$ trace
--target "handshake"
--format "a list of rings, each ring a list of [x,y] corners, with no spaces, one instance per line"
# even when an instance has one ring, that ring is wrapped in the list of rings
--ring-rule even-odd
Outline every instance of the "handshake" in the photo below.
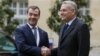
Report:
[[[51,50],[48,48],[44,46],[41,48],[41,52],[42,56],[50,56],[51,54]]]

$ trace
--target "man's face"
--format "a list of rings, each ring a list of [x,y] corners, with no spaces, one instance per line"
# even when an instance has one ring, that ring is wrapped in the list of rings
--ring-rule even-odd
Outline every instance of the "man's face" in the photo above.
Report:
[[[40,16],[39,14],[39,10],[38,9],[34,9],[34,10],[30,8],[29,8],[27,16],[28,16],[28,23],[33,26],[37,26],[36,25]]]
[[[59,15],[62,21],[70,21],[73,17],[75,13],[75,10],[71,8],[74,8],[69,4],[62,4],[59,12]]]

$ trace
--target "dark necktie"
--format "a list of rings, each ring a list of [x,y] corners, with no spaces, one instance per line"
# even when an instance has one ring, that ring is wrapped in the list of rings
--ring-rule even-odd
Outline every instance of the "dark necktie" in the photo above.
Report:
[[[37,34],[36,27],[32,28],[34,29],[34,34],[36,41],[37,39]]]
[[[67,24],[65,24],[63,30],[62,34],[64,34],[67,29],[69,25]]]
[[[37,47],[39,44],[39,37],[37,33],[38,29],[36,27],[32,28],[34,29],[34,35],[36,42]]]

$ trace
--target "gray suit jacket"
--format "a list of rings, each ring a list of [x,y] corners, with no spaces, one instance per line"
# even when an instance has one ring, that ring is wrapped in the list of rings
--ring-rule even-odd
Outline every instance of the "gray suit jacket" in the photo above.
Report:
[[[52,56],[88,56],[90,47],[90,35],[88,27],[85,23],[80,20],[76,18],[69,27],[63,35],[62,36],[63,25],[60,32],[59,43],[58,48],[53,49],[51,53],[52,53]]]

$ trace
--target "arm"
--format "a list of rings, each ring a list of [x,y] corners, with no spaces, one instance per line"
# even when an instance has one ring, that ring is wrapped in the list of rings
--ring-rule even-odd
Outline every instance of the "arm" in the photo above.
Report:
[[[43,41],[45,41],[44,46],[48,47],[49,49],[49,41],[47,32],[43,33],[45,34],[44,38],[45,36],[45,40]]]
[[[57,49],[59,48],[53,48],[51,51],[51,56],[57,56]]]
[[[88,56],[89,55],[90,43],[90,35],[88,27],[85,23],[84,26],[83,24],[79,30],[78,35],[78,56]]]
[[[19,52],[30,55],[41,55],[41,48],[33,46],[28,45],[25,40],[25,36],[22,30],[18,28],[17,28],[15,32],[15,41]]]
[[[45,40],[44,41],[45,41],[45,43],[44,46],[46,46],[43,48],[47,47],[50,48],[50,49],[45,50],[46,52],[45,52],[47,56],[48,54],[52,56],[57,56],[57,48],[54,48],[52,49],[52,48],[50,48],[50,46],[49,46],[48,34],[46,32],[44,32],[44,37],[45,37]],[[51,49],[51,50],[50,50]]]

